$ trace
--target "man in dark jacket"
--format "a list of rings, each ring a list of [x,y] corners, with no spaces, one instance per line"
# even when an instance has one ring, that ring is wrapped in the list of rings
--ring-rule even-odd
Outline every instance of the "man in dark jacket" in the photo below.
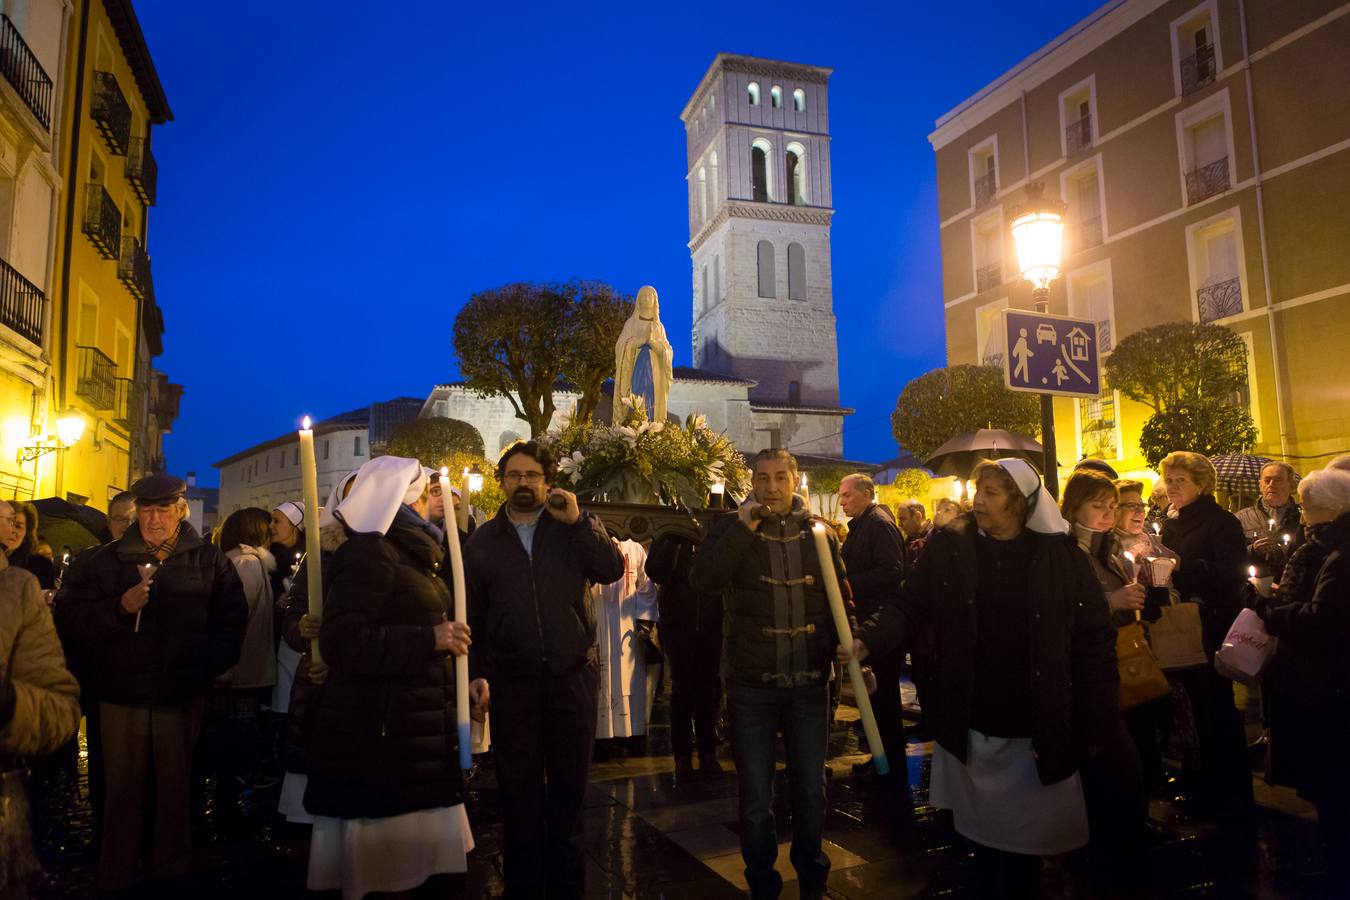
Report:
[[[1244,531],[1247,550],[1247,564],[1256,568],[1258,576],[1272,577],[1278,582],[1283,567],[1294,550],[1304,542],[1300,509],[1293,496],[1297,475],[1292,466],[1282,462],[1269,462],[1262,468],[1260,478],[1260,496],[1256,504],[1239,510],[1236,515]]]
[[[470,660],[474,706],[485,710],[491,685],[492,733],[505,830],[504,875],[510,897],[581,896],[584,876],[580,823],[596,729],[598,680],[595,625],[587,610],[587,581],[605,585],[623,576],[624,560],[597,517],[578,508],[576,496],[553,485],[558,466],[548,451],[532,440],[508,446],[498,461],[497,476],[508,499],[494,518],[476,530],[465,546],[468,612],[474,639]]]
[[[864,619],[898,596],[905,569],[905,555],[903,538],[889,510],[876,502],[874,484],[869,476],[859,473],[842,478],[839,493],[840,507],[850,519],[848,535],[840,550],[847,570],[858,617]],[[870,664],[876,679],[877,688],[871,699],[880,739],[885,750],[897,761],[903,758],[906,740],[901,708],[899,682],[903,660],[903,649],[896,649],[887,654],[871,657]],[[874,764],[869,760],[854,766],[855,774],[875,774]],[[893,781],[905,782],[908,767],[898,765],[893,768]]]
[[[147,816],[154,819],[149,864],[152,879],[173,878],[187,874],[191,859],[189,788],[191,765],[206,696],[213,680],[238,660],[248,615],[243,590],[233,565],[186,522],[185,483],[172,475],[155,474],[133,484],[138,518],[120,540],[110,543],[69,573],[56,604],[60,633],[82,657],[93,660],[93,676],[100,699],[107,791],[98,883],[102,890],[125,890],[137,879]],[[152,781],[155,810],[144,808]]]
[[[774,867],[778,848],[773,812],[776,736],[783,733],[791,793],[793,836],[790,858],[798,873],[801,897],[823,897],[830,864],[820,845],[825,815],[825,758],[828,735],[829,680],[835,637],[832,615],[821,577],[822,569],[811,531],[815,521],[795,491],[798,480],[796,459],[784,449],[762,450],[754,457],[753,494],[734,515],[717,520],[699,551],[690,579],[700,591],[726,591],[726,648],[728,717],[739,784],[740,842],[752,898],[778,897],[783,881]],[[833,530],[826,528],[832,558],[841,587],[847,585]]]

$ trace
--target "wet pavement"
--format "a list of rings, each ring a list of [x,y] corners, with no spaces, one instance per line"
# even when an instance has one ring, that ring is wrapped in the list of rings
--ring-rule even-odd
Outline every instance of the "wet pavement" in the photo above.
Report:
[[[660,753],[668,744],[663,704],[658,704],[647,756],[625,757],[595,763],[584,819],[588,897],[716,900],[747,897],[737,838],[736,781],[726,745],[720,752],[726,774],[675,783],[671,758]],[[1100,877],[1088,861],[1071,857],[1047,869],[1043,889],[1052,896],[1297,898],[1324,896],[1320,844],[1308,807],[1285,793],[1257,784],[1261,804],[1254,836],[1232,834],[1217,823],[1187,816],[1184,797],[1155,798],[1151,808],[1155,835],[1139,862],[1131,888]],[[930,745],[915,741],[906,747],[910,790],[884,789],[884,782],[852,774],[852,764],[868,758],[860,749],[854,708],[842,704],[830,742],[829,808],[824,847],[833,864],[828,889],[834,898],[976,897],[970,852],[945,815],[926,804]],[[278,821],[274,814],[278,788],[247,792],[238,807],[213,809],[208,789],[197,834],[196,871],[190,880],[166,893],[176,897],[304,897],[307,830]],[[46,871],[34,895],[43,898],[95,897],[86,782],[81,764],[44,775],[48,789],[34,798],[45,822],[37,836]],[[492,897],[501,895],[501,831],[493,770],[485,765],[470,783],[469,809],[476,845],[467,875],[456,877],[451,896]],[[780,799],[777,815],[785,899],[799,896],[787,856],[791,822]]]

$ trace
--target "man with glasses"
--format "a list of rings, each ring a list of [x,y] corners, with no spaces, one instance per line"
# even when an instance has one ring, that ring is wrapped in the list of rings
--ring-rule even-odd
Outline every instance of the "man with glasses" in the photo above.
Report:
[[[587,607],[587,583],[608,584],[624,575],[624,560],[597,517],[579,509],[575,495],[553,485],[558,466],[549,452],[535,441],[517,441],[502,452],[496,472],[507,499],[493,519],[476,529],[464,549],[469,622],[476,637],[470,654],[471,694],[477,719],[491,706],[494,753],[505,832],[504,871],[508,897],[581,897],[584,869],[580,822],[596,728],[598,682],[595,626]]]

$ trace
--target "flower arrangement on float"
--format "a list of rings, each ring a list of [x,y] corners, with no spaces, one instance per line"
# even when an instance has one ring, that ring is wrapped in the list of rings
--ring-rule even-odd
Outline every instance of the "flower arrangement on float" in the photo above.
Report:
[[[750,472],[743,457],[728,438],[710,429],[703,414],[688,415],[683,425],[649,421],[643,399],[630,396],[617,406],[624,411],[620,419],[612,424],[581,421],[567,415],[542,440],[559,462],[558,484],[585,499],[613,502],[653,503],[690,509],[704,508],[711,489],[719,482],[731,496],[744,496],[750,488]]]

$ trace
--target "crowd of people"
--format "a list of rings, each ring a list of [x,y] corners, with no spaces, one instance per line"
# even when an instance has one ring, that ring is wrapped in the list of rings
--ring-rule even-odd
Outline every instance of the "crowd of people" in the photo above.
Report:
[[[1292,786],[1315,804],[1334,880],[1350,867],[1350,654],[1350,455],[1302,478],[1285,462],[1264,466],[1257,502],[1232,514],[1216,501],[1217,472],[1202,454],[1174,452],[1161,461],[1158,492],[1094,459],[1079,463],[1056,502],[1029,462],[1003,458],[976,465],[971,502],[881,504],[869,475],[846,476],[838,493],[847,528],[825,528],[798,492],[797,460],[780,448],[755,454],[751,495],[700,536],[676,530],[645,546],[618,539],[557,482],[557,463],[540,443],[522,440],[504,450],[495,471],[507,501],[481,524],[456,514],[464,500],[417,460],[378,456],[337,483],[318,516],[322,611],[309,606],[304,504],[235,510],[212,536],[192,528],[181,479],[152,474],[112,501],[101,545],[57,561],[38,551],[36,508],[0,500],[0,896],[18,898],[37,865],[27,827],[24,767],[69,750],[83,716],[100,890],[113,894],[179,883],[192,870],[193,812],[209,779],[219,814],[238,813],[244,792],[280,784],[277,815],[309,831],[308,888],[352,897],[410,891],[446,895],[475,845],[459,743],[492,755],[503,827],[503,873],[509,897],[581,896],[584,878],[581,815],[593,759],[642,748],[663,666],[669,665],[671,746],[677,784],[722,774],[717,752],[723,719],[737,776],[740,844],[752,897],[780,895],[773,789],[781,737],[792,819],[790,856],[802,897],[824,897],[831,863],[824,851],[828,738],[843,671],[862,660],[880,747],[854,770],[874,795],[909,804],[900,680],[908,667],[933,747],[930,798],[974,849],[982,896],[1032,897],[1046,859],[1082,852],[1104,877],[1128,882],[1151,835],[1149,800],[1162,784],[1165,758],[1178,765],[1194,810],[1223,822],[1225,840],[1251,841],[1254,804],[1249,734],[1231,682],[1213,663],[1241,610],[1253,610],[1278,644],[1257,686],[1244,691],[1269,751],[1268,780]],[[456,659],[467,656],[473,738],[457,725]],[[457,622],[453,560],[462,555],[468,622]],[[854,641],[841,643],[832,604],[844,602]]]

